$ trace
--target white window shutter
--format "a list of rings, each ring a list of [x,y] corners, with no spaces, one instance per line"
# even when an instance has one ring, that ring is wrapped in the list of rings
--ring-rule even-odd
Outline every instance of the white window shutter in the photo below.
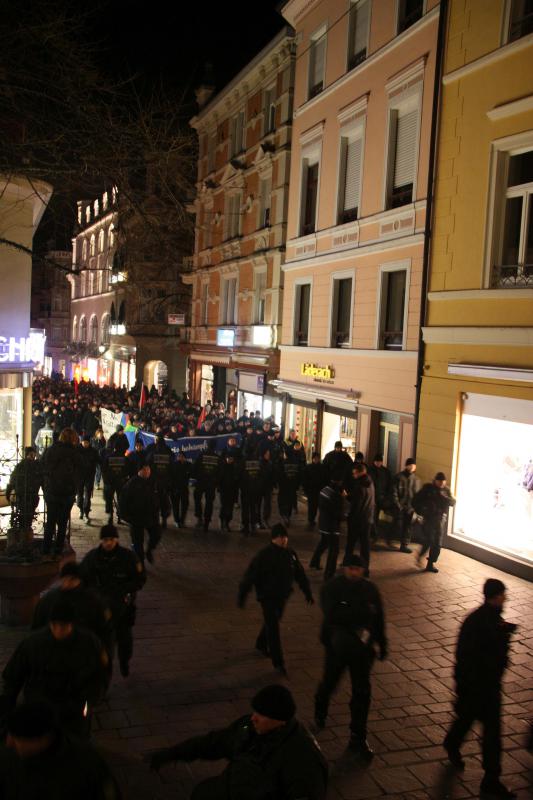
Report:
[[[344,200],[343,207],[346,210],[358,208],[359,204],[361,175],[362,149],[362,139],[358,138],[347,142],[345,152]]]
[[[418,113],[418,108],[404,114],[398,115],[396,126],[396,143],[393,182],[394,188],[405,186],[414,182],[416,152],[416,140]]]

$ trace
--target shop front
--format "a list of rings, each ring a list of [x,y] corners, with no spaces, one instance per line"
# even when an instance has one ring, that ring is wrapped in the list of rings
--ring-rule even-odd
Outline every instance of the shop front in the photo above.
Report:
[[[240,369],[237,370],[238,376],[238,389],[237,402],[238,417],[245,411],[252,415],[259,411],[262,419],[273,416],[276,424],[281,424],[282,418],[282,401],[277,395],[273,393],[267,382],[267,374],[264,372],[251,372]]]
[[[455,458],[455,493],[457,502],[447,537],[447,545],[498,565],[498,557],[513,561],[516,568],[521,565],[524,569],[512,570],[533,578],[533,401],[483,394],[463,392],[459,417]]]

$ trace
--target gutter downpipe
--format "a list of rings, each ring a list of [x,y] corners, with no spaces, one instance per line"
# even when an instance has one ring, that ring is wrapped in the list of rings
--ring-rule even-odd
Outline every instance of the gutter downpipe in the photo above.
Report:
[[[424,371],[425,351],[422,332],[427,316],[427,294],[429,279],[429,272],[431,249],[433,203],[436,161],[438,146],[437,141],[439,124],[442,77],[444,59],[445,37],[447,24],[448,0],[441,0],[440,5],[437,42],[431,129],[430,140],[430,155],[428,169],[426,216],[424,235],[423,266],[421,288],[421,301],[417,366],[417,377],[415,401],[413,458],[416,457],[422,380]]]

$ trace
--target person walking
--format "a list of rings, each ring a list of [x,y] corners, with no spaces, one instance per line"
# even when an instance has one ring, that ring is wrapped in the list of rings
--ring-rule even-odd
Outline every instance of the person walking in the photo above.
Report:
[[[252,713],[240,718],[228,726],[184,741],[172,747],[156,751],[148,756],[151,768],[157,771],[167,763],[179,761],[190,762],[199,759],[215,760],[225,758],[230,762],[221,775],[208,777],[196,786],[191,795],[191,800],[230,800],[235,797],[251,800],[325,800],[328,780],[328,765],[316,741],[295,717],[296,707],[291,693],[285,686],[269,685],[260,690],[251,701]]]
[[[46,701],[53,704],[64,727],[78,735],[89,735],[91,708],[102,698],[107,682],[108,656],[100,640],[92,633],[74,624],[74,608],[67,597],[61,596],[50,611],[48,626],[32,633],[22,640],[9,660],[2,674],[3,682],[2,708],[9,713],[15,708],[18,697],[23,690],[26,701]]]
[[[248,593],[255,587],[257,599],[262,608],[264,623],[257,637],[255,647],[264,655],[271,658],[273,666],[282,675],[287,676],[280,638],[280,624],[288,598],[293,590],[293,583],[296,582],[310,605],[314,602],[308,579],[295,551],[288,546],[288,533],[282,524],[275,524],[271,531],[271,543],[259,551],[250,563],[239,585],[238,598],[238,607],[244,609]]]
[[[335,690],[345,670],[349,670],[352,693],[350,704],[351,721],[350,726],[351,734],[349,748],[366,761],[371,761],[373,753],[367,742],[367,723],[371,700],[370,674],[377,650],[379,660],[387,658],[387,644],[383,606],[379,591],[373,583],[364,578],[365,563],[360,556],[354,555],[345,562],[343,573],[325,584],[321,593],[321,604],[324,616],[321,632],[321,641],[325,648],[325,662],[323,676],[315,694],[315,721],[318,728],[325,727],[331,695]]]
[[[250,536],[259,526],[259,510],[261,494],[261,471],[260,462],[257,456],[257,448],[249,451],[243,461],[240,479],[241,507],[241,531],[244,536]]]
[[[414,458],[406,458],[404,469],[394,476],[392,490],[392,505],[394,512],[395,533],[400,542],[400,552],[413,553],[409,545],[411,538],[411,528],[415,513],[412,504],[412,500],[420,488],[420,482],[416,474],[416,462]]]
[[[58,441],[46,450],[43,457],[43,475],[44,493],[47,509],[47,517],[44,532],[43,555],[49,555],[53,549],[53,555],[60,555],[63,551],[69,519],[78,488],[81,472],[81,462],[78,448],[79,440],[77,433],[72,428],[65,428],[61,433]]]
[[[180,450],[177,455],[171,466],[171,478],[170,495],[173,514],[176,528],[184,528],[189,504],[189,483],[191,475],[191,465],[187,460],[184,452]]]
[[[327,486],[323,487],[319,496],[318,520],[320,539],[311,559],[309,566],[314,569],[321,570],[320,562],[323,553],[328,552],[324,576],[325,582],[335,575],[339,550],[341,522],[345,517],[345,500],[343,486],[343,473],[341,472],[332,476]]]
[[[335,442],[333,450],[328,452],[324,458],[324,465],[329,472],[331,477],[333,473],[337,474],[342,471],[343,479],[347,480],[350,476],[353,463],[352,459],[343,447],[342,441],[339,440]]]
[[[284,525],[289,526],[290,524],[292,513],[297,510],[297,492],[301,482],[302,471],[303,463],[299,455],[302,446],[298,442],[283,450],[280,455],[280,459],[276,467],[276,481],[278,485],[278,506],[280,515]]]
[[[119,499],[120,515],[130,526],[130,533],[133,549],[143,566],[145,557],[152,564],[154,560],[153,552],[156,548],[161,538],[161,532],[159,524],[159,505],[155,489],[151,479],[151,468],[146,464],[139,470],[137,475],[129,479],[122,488]],[[148,546],[145,553],[145,529],[148,534]]]
[[[327,485],[329,478],[329,472],[327,468],[321,461],[319,452],[313,452],[311,462],[305,466],[303,472],[302,485],[307,498],[308,514],[308,530],[314,530],[318,510],[320,493],[323,487]]]
[[[372,523],[371,536],[371,541],[376,542],[379,537],[379,518],[381,512],[385,512],[390,510],[392,498],[392,475],[389,469],[383,464],[383,453],[377,453],[374,457],[372,464],[368,468],[367,472],[374,484],[375,496],[374,518]],[[390,544],[390,533],[387,532],[386,538],[387,544]],[[386,530],[389,531],[389,525]]]
[[[15,518],[12,523],[23,531],[30,531],[39,502],[39,492],[43,482],[42,464],[37,459],[37,453],[34,447],[29,446],[24,448],[24,459],[17,464],[10,476],[6,489],[6,500],[12,505]]]
[[[79,446],[80,466],[80,474],[76,501],[80,512],[80,519],[86,518],[86,524],[90,524],[91,499],[93,493],[97,466],[100,460],[97,451],[91,447],[91,441],[89,435],[84,435]]]
[[[230,532],[230,525],[232,521],[234,508],[238,498],[239,487],[241,479],[241,465],[237,460],[233,450],[226,450],[222,457],[218,481],[218,489],[220,496],[220,530],[223,532]]]
[[[194,492],[195,514],[197,519],[196,528],[202,528],[207,532],[212,518],[213,511],[213,507],[219,475],[219,459],[215,452],[215,445],[214,441],[209,441],[208,446],[207,453],[203,453],[197,457],[193,469],[193,477],[196,482]],[[205,495],[205,507],[203,507],[203,499]]]
[[[483,727],[482,746],[482,762],[484,773],[480,788],[481,795],[508,800],[517,796],[500,782],[502,745],[501,738],[501,682],[509,660],[510,637],[516,631],[517,625],[504,621],[502,613],[507,598],[505,585],[499,579],[487,579],[483,587],[484,604],[468,615],[461,625],[456,650],[456,661],[454,674],[456,686],[455,719],[446,736],[443,745],[450,761],[455,768],[462,771],[465,767],[460,750],[465,737],[475,720],[480,721]]]
[[[374,518],[374,508],[375,504],[374,493],[374,486],[367,473],[366,464],[362,462],[355,462],[353,466],[352,477],[347,484],[347,491],[349,506],[347,526],[348,531],[345,552],[344,563],[346,563],[353,553],[356,544],[358,543],[361,557],[365,565],[365,577],[369,577],[370,563],[370,536],[371,528]]]
[[[106,447],[106,442],[102,428],[98,428],[91,440],[91,445],[98,455],[99,459],[97,465],[95,477],[96,489],[100,491],[100,486],[102,478],[102,472],[101,470],[103,453]]]
[[[133,628],[136,617],[135,594],[142,589],[146,580],[146,573],[139,558],[129,549],[120,546],[118,532],[115,526],[107,525],[100,530],[100,545],[87,553],[81,563],[79,569],[86,585],[97,593],[110,611],[111,642],[110,653],[110,664],[116,647],[121,675],[126,678],[129,674],[129,665],[133,652]]]
[[[270,522],[272,513],[272,494],[276,484],[275,477],[275,469],[273,461],[273,451],[270,447],[262,451],[259,460],[260,464],[259,483],[259,490],[260,494],[259,503],[259,525],[261,529],[266,529],[270,526]]]
[[[166,445],[163,434],[159,433],[156,437],[155,443],[146,448],[145,455],[145,463],[149,465],[151,469],[152,480],[155,486],[162,529],[166,528],[171,509],[169,493],[170,494],[172,475],[173,454],[171,448]]]
[[[423,518],[422,527],[424,541],[416,558],[417,565],[422,566],[424,556],[429,552],[425,571],[437,573],[439,569],[435,566],[440,554],[442,541],[450,507],[454,506],[456,502],[449,489],[446,485],[446,475],[442,472],[437,472],[432,482],[424,484],[422,488],[413,498],[412,505],[415,512]]]
[[[122,450],[122,443],[121,438],[115,440],[115,449],[111,449],[111,444],[104,452],[102,458],[102,474],[104,486],[103,492],[105,504],[105,512],[108,517],[108,523],[113,525],[114,513],[116,509],[119,524],[121,520],[119,505],[119,497],[123,487],[128,477],[128,462],[124,452]]]

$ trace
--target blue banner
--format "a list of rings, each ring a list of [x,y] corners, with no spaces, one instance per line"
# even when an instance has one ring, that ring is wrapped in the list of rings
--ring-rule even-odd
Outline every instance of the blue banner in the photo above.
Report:
[[[212,436],[205,436],[185,437],[175,440],[165,438],[163,442],[176,454],[180,451],[184,452],[187,461],[193,462],[200,454],[208,451],[208,443],[214,442],[215,446],[215,452],[221,453],[226,449],[228,440],[233,437],[240,446],[241,436],[238,432],[229,434]],[[145,448],[155,442],[155,435],[141,431],[138,435]]]

